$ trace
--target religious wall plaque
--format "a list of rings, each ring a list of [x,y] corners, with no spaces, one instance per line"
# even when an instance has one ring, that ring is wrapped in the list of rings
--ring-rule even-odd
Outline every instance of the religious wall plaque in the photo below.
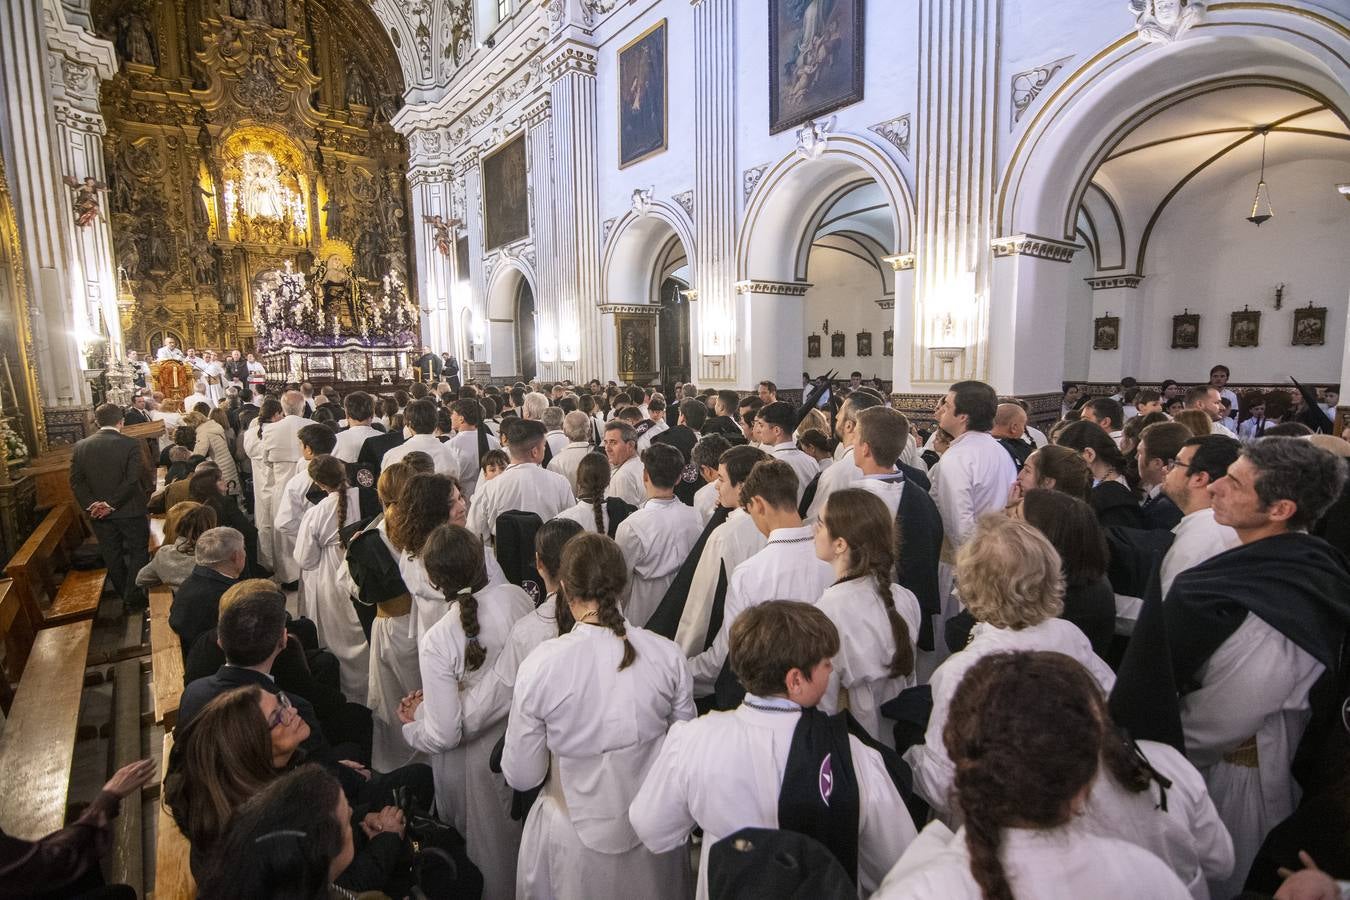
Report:
[[[1190,314],[1187,309],[1183,314],[1173,316],[1171,349],[1196,349],[1199,345],[1199,332],[1200,316],[1196,314]]]
[[[883,333],[883,356],[888,357],[893,357],[894,353],[894,333],[893,329],[886,329]]]
[[[1294,310],[1292,345],[1298,346],[1320,346],[1325,344],[1325,332],[1327,307],[1315,307],[1310,304],[1308,307]]]
[[[808,358],[819,358],[821,355],[821,338],[819,334],[812,334],[807,337],[807,354]]]
[[[667,79],[667,21],[663,19],[622,47],[618,52],[619,84],[618,136],[619,148],[619,168],[624,168],[665,150],[668,144]]]
[[[834,331],[831,336],[831,353],[832,357],[841,357],[845,356],[846,348],[846,339],[845,334],[841,331]]]
[[[1261,311],[1251,311],[1244,307],[1244,311],[1235,311],[1231,313],[1229,347],[1255,347],[1259,345],[1259,331]]]
[[[1119,349],[1119,339],[1120,321],[1119,317],[1107,315],[1094,319],[1094,350],[1110,351]]]
[[[866,331],[856,334],[857,355],[860,357],[870,357],[872,354],[872,336],[871,332]]]

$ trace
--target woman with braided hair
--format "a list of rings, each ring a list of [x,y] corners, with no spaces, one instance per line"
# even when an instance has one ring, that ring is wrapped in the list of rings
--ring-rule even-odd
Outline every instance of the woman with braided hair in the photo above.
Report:
[[[608,535],[610,526],[605,495],[611,479],[611,467],[602,453],[592,452],[583,456],[577,466],[576,477],[578,503],[558,514],[557,518],[569,519],[578,523],[588,532]]]
[[[309,477],[325,496],[320,502],[306,510],[301,518],[294,551],[295,560],[299,567],[304,597],[313,614],[321,643],[338,658],[341,690],[350,702],[366,705],[369,679],[368,644],[350,595],[338,582],[338,573],[344,564],[347,542],[340,530],[360,519],[358,489],[347,486],[346,465],[336,457],[325,454],[310,460],[307,470]]]
[[[964,823],[954,835],[940,821],[929,825],[888,875],[873,900],[903,900],[940,897],[946,900],[1073,900],[1090,897],[1096,900],[1191,900],[1191,893],[1167,864],[1151,853],[1127,841],[1093,832],[1082,819],[1101,768],[1106,778],[1134,778],[1125,759],[1112,748],[1120,740],[1101,713],[1095,681],[1072,659],[1052,651],[986,654],[970,667],[953,694],[941,737],[955,769],[954,801]]]
[[[604,535],[586,533],[566,541],[558,574],[560,590],[576,622],[569,633],[540,644],[523,662],[518,670],[502,760],[502,771],[511,787],[523,792],[544,786],[527,819],[521,845],[518,898],[687,898],[692,891],[686,847],[658,854],[647,850],[634,831],[627,812],[672,723],[693,718],[692,683],[682,651],[672,641],[626,623],[618,605],[628,580],[623,555],[615,542]]]
[[[841,642],[827,690],[818,707],[830,715],[842,708],[844,695],[851,713],[873,738],[894,749],[894,731],[881,719],[880,706],[915,684],[915,642],[922,614],[914,593],[893,582],[895,571],[895,518],[882,498],[868,491],[852,488],[832,493],[817,518],[814,538],[816,557],[832,565],[837,581],[822,594],[817,605],[839,629]]]
[[[437,814],[465,836],[468,856],[483,873],[486,900],[511,900],[515,897],[516,865],[522,826],[508,817],[511,795],[503,780],[488,769],[492,750],[505,731],[504,721],[472,733],[463,729],[461,695],[487,676],[506,642],[515,621],[529,614],[534,606],[528,594],[512,584],[489,585],[482,542],[471,531],[459,525],[442,524],[427,537],[421,551],[429,581],[440,593],[448,612],[425,632],[418,645],[422,691],[409,694],[398,709],[406,743],[429,757],[435,779]]]

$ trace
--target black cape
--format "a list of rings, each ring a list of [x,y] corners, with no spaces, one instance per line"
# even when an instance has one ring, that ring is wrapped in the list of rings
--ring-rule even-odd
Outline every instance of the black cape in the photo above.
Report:
[[[714,530],[726,521],[732,511],[719,505],[679,570],[659,605],[644,627],[669,639],[674,639],[686,604],[693,577],[707,542]],[[724,572],[719,579],[719,595],[724,600],[726,577]],[[716,633],[710,629],[709,634]]]

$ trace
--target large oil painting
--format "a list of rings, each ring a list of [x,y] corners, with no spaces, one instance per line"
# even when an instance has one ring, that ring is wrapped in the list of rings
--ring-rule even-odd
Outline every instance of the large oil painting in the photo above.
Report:
[[[839,108],[863,99],[864,14],[865,0],[769,0],[770,133],[777,133]]]
[[[667,22],[663,19],[618,50],[619,83],[619,167],[624,168],[667,149]]]
[[[482,160],[482,180],[485,250],[491,250],[527,237],[529,232],[526,149],[523,133]]]

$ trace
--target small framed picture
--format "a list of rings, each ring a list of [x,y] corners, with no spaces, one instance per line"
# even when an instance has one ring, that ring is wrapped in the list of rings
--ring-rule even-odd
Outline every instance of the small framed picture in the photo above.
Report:
[[[1259,345],[1259,332],[1261,312],[1244,309],[1243,311],[1235,311],[1231,314],[1229,347],[1255,347]]]
[[[1199,332],[1200,318],[1199,314],[1191,314],[1187,311],[1180,315],[1173,316],[1171,348],[1176,349],[1197,349],[1199,345]]]
[[[1292,345],[1297,346],[1320,346],[1325,344],[1325,334],[1327,307],[1313,307],[1310,303],[1308,307],[1294,310]]]
[[[871,332],[864,331],[856,334],[857,352],[858,357],[870,357],[872,354],[872,336]]]
[[[821,338],[819,334],[812,334],[807,337],[807,356],[812,359],[821,357]]]
[[[845,344],[846,339],[845,334],[841,331],[836,331],[831,334],[831,351],[832,357],[841,357],[845,356],[846,347]]]
[[[893,329],[888,329],[883,332],[883,356],[891,358],[894,354],[894,333]]]
[[[1120,320],[1118,316],[1108,316],[1097,317],[1094,321],[1094,340],[1093,349],[1103,351],[1119,350],[1119,340]]]

